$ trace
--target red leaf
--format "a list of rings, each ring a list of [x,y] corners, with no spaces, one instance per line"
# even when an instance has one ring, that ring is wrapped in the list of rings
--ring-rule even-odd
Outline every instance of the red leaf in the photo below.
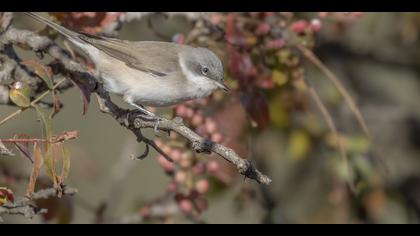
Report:
[[[1,205],[8,202],[14,202],[14,196],[13,192],[9,189],[4,187],[0,187],[0,205]]]
[[[81,31],[92,34],[95,34],[100,32],[107,26],[118,19],[118,17],[123,13],[119,12],[73,12],[69,13],[59,12],[52,12],[51,14],[57,18],[63,25],[72,29],[76,31]]]
[[[251,93],[245,94],[241,97],[241,102],[250,116],[253,121],[256,122],[258,129],[261,131],[265,130],[268,126],[270,122],[269,111],[267,100],[263,93],[262,92],[253,90]]]

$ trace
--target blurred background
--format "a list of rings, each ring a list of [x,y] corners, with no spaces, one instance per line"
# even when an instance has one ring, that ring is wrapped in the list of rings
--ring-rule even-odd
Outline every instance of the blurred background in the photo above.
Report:
[[[210,47],[223,59],[226,70],[226,80],[234,92],[227,94],[217,92],[209,98],[166,109],[159,109],[156,113],[169,117],[180,116],[200,134],[232,148],[243,157],[248,159],[273,180],[270,185],[264,186],[243,177],[227,162],[215,155],[200,155],[192,153],[184,139],[173,134],[169,137],[156,138],[159,145],[179,162],[172,167],[153,151],[145,160],[131,160],[130,155],[139,156],[144,149],[131,132],[123,128],[111,117],[98,111],[97,100],[93,97],[86,115],[82,115],[81,93],[74,87],[60,94],[63,109],[53,118],[54,132],[79,130],[80,138],[66,143],[71,153],[71,170],[65,184],[78,189],[76,196],[39,202],[49,210],[49,214],[29,220],[21,216],[1,216],[6,223],[89,223],[130,222],[134,215],[143,217],[135,223],[418,223],[420,218],[420,78],[420,13],[315,13],[205,13],[202,20],[192,13],[182,14],[111,13],[107,15],[91,13],[43,13],[69,28],[131,40],[149,40],[172,41]],[[32,165],[25,157],[0,157],[0,187],[8,187],[17,196],[24,196]],[[5,139],[21,133],[34,137],[41,137],[41,128],[35,110],[31,109],[0,126],[0,138]],[[351,108],[322,68],[302,52],[297,45],[302,45],[314,54],[344,85],[363,115],[372,138],[367,137]],[[21,14],[15,13],[12,27],[40,32],[51,37],[64,48],[63,40],[44,26]],[[316,91],[329,113],[337,129],[340,142],[348,160],[347,164],[340,155],[340,146],[313,97],[308,91],[308,85]],[[37,59],[34,52],[14,45],[16,52],[23,59]],[[0,119],[16,110],[15,106],[0,105]],[[124,108],[130,108],[116,96],[112,100]],[[39,182],[48,186],[47,177],[41,174]],[[153,131],[148,130],[144,133],[149,137],[154,137]],[[47,64],[52,59],[45,56],[42,62]],[[0,81],[3,85],[11,81]]]

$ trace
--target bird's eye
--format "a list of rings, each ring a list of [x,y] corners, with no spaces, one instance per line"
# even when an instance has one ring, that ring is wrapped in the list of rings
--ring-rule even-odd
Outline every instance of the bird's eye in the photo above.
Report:
[[[202,73],[205,75],[207,75],[209,71],[210,70],[206,67],[203,67],[202,69]]]

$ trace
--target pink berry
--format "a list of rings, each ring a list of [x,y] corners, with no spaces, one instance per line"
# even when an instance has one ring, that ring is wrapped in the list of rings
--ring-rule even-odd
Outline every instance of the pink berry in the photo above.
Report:
[[[203,162],[199,162],[193,166],[192,171],[194,175],[200,175],[204,173],[205,169],[205,164]]]
[[[180,162],[181,163],[179,163],[182,168],[189,168],[191,165],[191,159],[189,158],[182,158]]]
[[[257,27],[255,33],[258,35],[264,35],[268,33],[270,31],[271,27],[268,23],[264,22],[265,23],[260,23]]]
[[[204,119],[202,115],[197,113],[193,116],[192,121],[192,125],[197,126],[199,126],[201,123],[202,125],[202,123]]]
[[[175,110],[176,115],[183,117],[186,117],[186,115],[187,111],[186,113],[187,107],[184,105],[178,105]]]
[[[196,131],[199,135],[204,136],[207,134],[207,130],[205,125],[201,125],[197,127],[196,130]]]
[[[205,125],[206,128],[208,133],[212,133],[216,131],[217,127],[217,123],[211,118],[206,118]]]
[[[223,137],[220,133],[216,132],[217,133],[213,133],[211,137],[211,139],[213,142],[220,143],[223,139]]]
[[[322,26],[322,24],[320,20],[318,19],[313,19],[310,24],[310,27],[313,32],[319,32]]]
[[[203,179],[198,181],[197,181],[195,185],[195,189],[196,189],[198,193],[204,194],[204,193],[208,192],[209,188],[209,182],[207,180]]]
[[[180,183],[184,183],[187,179],[187,174],[183,171],[179,171],[175,174],[175,178],[176,182]]]
[[[179,202],[179,206],[182,212],[186,214],[190,214],[191,213],[193,209],[193,205],[191,201],[187,199],[183,199]]]
[[[214,173],[218,172],[220,168],[220,166],[218,162],[213,160],[211,161],[209,161],[207,165],[207,170],[208,172],[213,174]]]
[[[177,185],[174,181],[170,181],[167,185],[166,189],[167,189],[168,192],[176,192],[177,190]]]
[[[308,24],[306,20],[299,20],[297,21],[293,23],[292,22],[291,28],[293,32],[294,30],[294,32],[299,34],[305,32],[303,31],[307,28]]]
[[[194,110],[192,109],[187,107],[186,110],[185,117],[190,118],[192,118],[194,114]]]
[[[274,39],[276,40],[272,40],[268,42],[267,43],[266,47],[269,49],[280,49],[284,47],[286,43],[287,42],[283,39]]]
[[[179,162],[181,159],[182,154],[181,150],[177,149],[173,149],[170,153],[170,157],[174,160],[172,161]]]
[[[158,158],[158,162],[161,167],[167,172],[172,172],[174,170],[174,166],[173,163],[172,163],[167,160],[161,155]]]

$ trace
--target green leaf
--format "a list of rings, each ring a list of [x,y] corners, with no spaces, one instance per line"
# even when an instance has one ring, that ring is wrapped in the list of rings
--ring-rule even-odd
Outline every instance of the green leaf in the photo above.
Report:
[[[55,162],[53,150],[51,147],[51,145],[49,145],[48,149],[45,151],[44,156],[44,164],[46,172],[50,179],[56,184],[57,181],[55,169]]]
[[[36,110],[39,116],[42,123],[44,129],[45,139],[49,141],[53,134],[52,119],[51,119],[49,114],[37,105],[33,105],[33,106]],[[47,141],[46,143],[48,143]]]
[[[29,107],[31,104],[30,98],[31,90],[30,86],[24,82],[18,81],[12,85],[9,94],[9,96],[12,102],[16,104],[16,105],[20,107],[25,108]]]
[[[63,163],[60,181],[61,181],[62,184],[67,177],[68,177],[69,173],[71,160],[70,159],[70,152],[67,148],[63,147],[62,146],[62,151]]]

